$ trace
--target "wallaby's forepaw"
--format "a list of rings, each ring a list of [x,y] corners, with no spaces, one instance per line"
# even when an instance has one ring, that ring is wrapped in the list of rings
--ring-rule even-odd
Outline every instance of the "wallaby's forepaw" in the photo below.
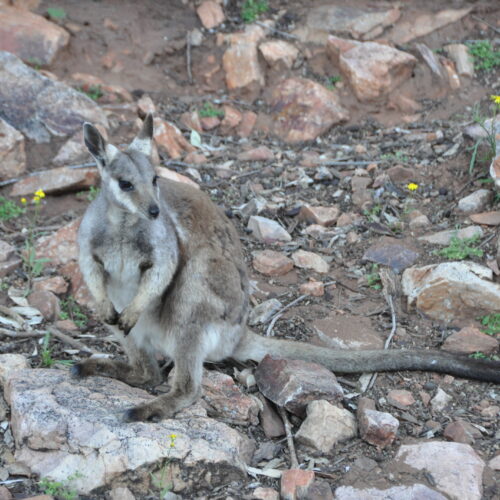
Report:
[[[119,318],[119,313],[115,309],[112,303],[106,300],[99,305],[99,314],[103,322],[110,325],[117,325]]]
[[[126,410],[124,417],[127,422],[147,421],[152,422],[157,422],[165,418],[173,417],[174,412],[164,408],[160,407],[155,401],[151,403],[146,403]]]
[[[119,317],[118,324],[118,328],[123,331],[125,336],[128,335],[137,322],[139,318],[140,314],[135,311],[128,308],[125,308],[122,312]]]
[[[72,366],[71,365],[70,371],[71,375],[78,378],[85,377],[92,374],[89,370],[86,369],[86,365],[83,361],[82,363],[77,363]]]

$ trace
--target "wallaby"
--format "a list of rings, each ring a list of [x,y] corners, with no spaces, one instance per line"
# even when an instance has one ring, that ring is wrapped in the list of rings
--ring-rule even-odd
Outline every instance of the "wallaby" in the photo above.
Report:
[[[126,415],[127,420],[146,420],[170,417],[199,398],[203,364],[231,358],[241,361],[253,360],[259,363],[266,354],[321,363],[336,373],[352,373],[399,370],[427,370],[500,383],[500,362],[477,360],[444,352],[392,350],[360,351],[333,350],[304,343],[259,336],[248,329],[246,322],[249,309],[249,282],[238,234],[226,215],[201,191],[186,184],[159,179],[151,162],[153,127],[152,116],[148,114],[139,133],[123,153],[105,141],[96,128],[88,123],[84,124],[84,138],[86,146],[95,159],[102,179],[101,191],[85,212],[79,231],[80,267],[89,289],[95,299],[100,316],[119,338],[128,357],[128,362],[92,357],[75,365],[72,372],[78,376],[99,375],[114,377],[132,385],[157,384],[161,379],[155,353],[159,353],[174,361],[174,374],[170,392],[129,410]]]

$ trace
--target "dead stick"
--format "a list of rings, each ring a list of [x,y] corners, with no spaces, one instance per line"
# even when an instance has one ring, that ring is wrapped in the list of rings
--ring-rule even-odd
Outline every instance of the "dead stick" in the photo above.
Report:
[[[11,330],[4,328],[0,328],[0,335],[4,335],[14,339],[35,338],[40,338],[44,336],[45,334],[39,332],[17,331]]]
[[[188,78],[189,84],[192,85],[193,84],[193,80],[191,66],[191,39],[189,31],[186,35],[186,62]]]
[[[81,351],[93,354],[99,354],[99,352],[85,345],[84,343],[65,334],[59,330],[53,327],[49,327],[49,332],[55,337],[65,343]]]
[[[271,333],[275,323],[283,314],[286,310],[292,307],[307,297],[309,297],[309,295],[305,294],[300,296],[278,311],[272,319],[266,331],[266,336],[270,336]]]
[[[299,464],[296,452],[292,434],[291,425],[287,416],[285,409],[282,407],[278,407],[278,411],[284,423],[287,441],[288,446],[290,454],[290,461],[291,469],[299,469]]]

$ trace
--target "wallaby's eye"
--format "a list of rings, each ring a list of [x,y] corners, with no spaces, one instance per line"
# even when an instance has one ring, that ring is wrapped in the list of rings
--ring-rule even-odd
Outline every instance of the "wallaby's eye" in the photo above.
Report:
[[[155,187],[157,184],[158,176],[154,176],[153,180],[152,182]]]
[[[118,182],[120,189],[124,191],[130,191],[134,190],[134,188],[133,184],[128,181],[120,179],[119,178]]]

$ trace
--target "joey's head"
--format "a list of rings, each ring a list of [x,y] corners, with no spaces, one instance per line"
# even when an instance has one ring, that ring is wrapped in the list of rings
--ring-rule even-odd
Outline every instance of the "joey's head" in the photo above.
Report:
[[[101,175],[103,192],[109,201],[123,210],[146,219],[156,219],[160,213],[159,200],[159,190],[157,184],[157,175],[150,159],[152,150],[153,124],[152,114],[148,114],[145,119],[141,130],[125,151],[121,151],[111,144],[107,143],[97,129],[89,123],[85,123],[83,127],[85,144],[95,160]]]

